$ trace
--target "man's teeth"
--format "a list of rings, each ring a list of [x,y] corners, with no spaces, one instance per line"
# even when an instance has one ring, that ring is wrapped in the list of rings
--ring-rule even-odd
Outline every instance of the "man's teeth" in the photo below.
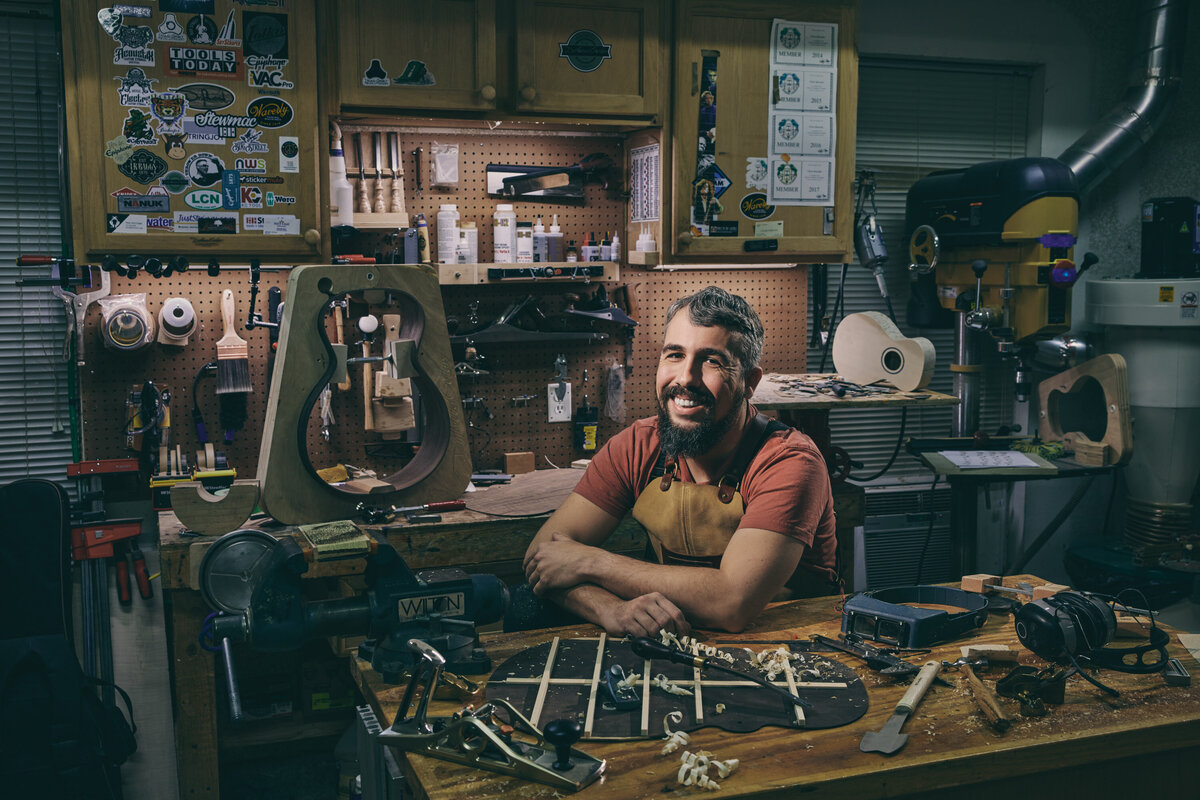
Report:
[[[701,405],[701,403],[697,401],[680,397],[675,397],[675,403],[679,406],[685,408],[689,408]]]

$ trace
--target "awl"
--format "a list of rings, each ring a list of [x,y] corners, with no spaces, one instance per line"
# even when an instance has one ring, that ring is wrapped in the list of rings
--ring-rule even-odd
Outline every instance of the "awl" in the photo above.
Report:
[[[398,515],[403,515],[410,521],[414,521],[414,517],[425,514],[435,515],[445,511],[461,510],[467,508],[464,500],[456,500],[430,503],[406,507],[391,506],[387,507],[374,507],[362,502],[355,508],[368,524],[377,524],[388,520]],[[415,520],[419,521],[433,521],[431,520]]]

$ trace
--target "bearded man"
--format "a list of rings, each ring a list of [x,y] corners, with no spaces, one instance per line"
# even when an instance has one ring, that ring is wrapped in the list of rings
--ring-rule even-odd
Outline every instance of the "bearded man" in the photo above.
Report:
[[[694,626],[740,632],[777,596],[816,596],[837,592],[835,521],[830,483],[823,458],[810,437],[759,413],[749,401],[764,372],[759,365],[765,340],[761,320],[743,298],[712,286],[673,303],[667,314],[664,341],[656,377],[657,417],[639,420],[613,438],[596,454],[576,489],[540,529],[524,556],[525,575],[534,596],[603,627],[610,635],[655,636],[664,629],[681,636]],[[655,561],[637,560],[606,551],[601,546],[628,511],[647,531]],[[561,614],[543,611],[542,624],[565,624]],[[509,630],[537,626],[510,616]],[[513,614],[528,613],[515,601]]]

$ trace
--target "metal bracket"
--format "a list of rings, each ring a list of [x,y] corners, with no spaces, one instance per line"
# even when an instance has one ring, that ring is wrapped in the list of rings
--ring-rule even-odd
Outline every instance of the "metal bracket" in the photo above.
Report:
[[[564,744],[547,747],[544,733],[507,701],[496,700],[475,708],[468,706],[449,717],[427,718],[428,703],[435,691],[446,662],[439,652],[419,639],[409,639],[408,647],[420,656],[391,727],[377,735],[381,743],[405,752],[415,752],[467,766],[547,784],[563,791],[576,791],[590,784],[603,773],[607,763]],[[414,696],[427,671],[430,675],[415,713],[409,716]]]

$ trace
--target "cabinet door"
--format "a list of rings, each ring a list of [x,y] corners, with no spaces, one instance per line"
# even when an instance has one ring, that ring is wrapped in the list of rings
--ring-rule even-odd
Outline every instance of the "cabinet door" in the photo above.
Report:
[[[653,117],[659,113],[664,48],[661,41],[662,7],[660,0],[517,0],[515,44],[516,57],[515,108],[521,112],[564,113],[587,115],[629,115]]]
[[[314,27],[312,13],[242,5],[230,0],[214,0],[212,14],[163,11],[162,4],[121,6],[123,15],[104,0],[91,0],[63,5],[63,28],[71,198],[77,257],[108,253],[162,256],[182,253],[195,262],[209,254],[240,254],[292,260],[320,260],[319,183]]]
[[[336,3],[338,84],[341,107],[408,109],[487,110],[496,108],[497,65],[494,0],[432,0],[399,2],[384,0],[346,0]]]
[[[852,203],[857,84],[856,0],[833,2],[741,2],[706,0],[683,0],[678,6],[672,129],[673,139],[674,186],[668,248],[681,260],[820,260],[841,260],[851,253]],[[745,249],[774,238],[778,250],[758,251]],[[822,173],[829,193],[822,198]],[[803,199],[816,205],[790,205]]]

